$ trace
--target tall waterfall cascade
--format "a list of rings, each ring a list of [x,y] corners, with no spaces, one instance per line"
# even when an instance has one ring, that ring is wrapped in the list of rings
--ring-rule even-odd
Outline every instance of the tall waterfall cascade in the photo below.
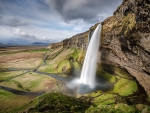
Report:
[[[95,30],[92,36],[89,44],[87,50],[83,66],[80,79],[80,84],[83,84],[89,86],[90,88],[94,88],[96,84],[95,83],[96,66],[97,64],[97,57],[99,49],[100,38],[101,28],[101,24],[99,24]]]

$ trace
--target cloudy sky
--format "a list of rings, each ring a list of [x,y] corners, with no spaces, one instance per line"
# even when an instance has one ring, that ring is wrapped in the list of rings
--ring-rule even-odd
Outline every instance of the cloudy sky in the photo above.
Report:
[[[96,23],[101,21],[105,19],[106,17],[111,16],[117,7],[121,4],[122,0],[0,0],[0,43],[20,43],[45,42],[49,42],[47,43],[60,41],[63,39],[68,38],[78,33],[84,32],[84,31],[88,30],[88,28]]]

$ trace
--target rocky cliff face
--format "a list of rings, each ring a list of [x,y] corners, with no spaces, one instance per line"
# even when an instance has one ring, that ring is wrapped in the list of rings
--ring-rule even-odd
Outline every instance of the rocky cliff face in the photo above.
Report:
[[[107,18],[102,24],[103,24],[101,44],[101,56],[100,60],[102,64],[109,64],[118,65],[123,68],[127,70],[130,74],[136,78],[138,82],[142,85],[148,94],[150,95],[150,1],[148,0],[124,0],[123,2],[114,13],[115,14],[111,17]]]
[[[131,75],[135,77],[139,83],[145,90],[148,94],[149,96],[150,94],[150,1],[148,0],[123,0],[123,2],[117,9],[114,13],[114,15],[106,19],[102,22],[102,27],[100,51],[101,55],[100,56],[99,61],[102,66],[106,64],[116,65],[128,71]],[[88,31],[84,32],[85,33],[78,34],[68,39],[63,40],[59,43],[52,44],[48,47],[53,49],[61,47],[74,47],[82,49],[86,49],[88,41],[97,25],[96,23],[95,25],[91,27]]]
[[[48,48],[54,49],[62,47],[73,47],[85,50],[86,49],[91,36],[94,30],[98,24],[96,24],[93,26],[87,31],[86,32],[75,35],[70,38],[69,38],[57,43],[54,43],[50,45],[49,46]]]
[[[54,49],[62,47],[70,47],[81,48],[85,49],[87,47],[88,39],[88,34],[89,34],[87,30],[86,32],[82,33],[76,35],[71,37],[71,38],[63,40],[63,41],[56,43],[51,44],[48,48]]]

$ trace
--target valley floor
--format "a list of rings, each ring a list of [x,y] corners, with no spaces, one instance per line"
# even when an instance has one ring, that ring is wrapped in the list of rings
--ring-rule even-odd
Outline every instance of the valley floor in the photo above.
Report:
[[[40,95],[47,92],[61,92],[65,94],[68,90],[63,82],[62,82],[58,80],[64,77],[60,77],[56,74],[51,74],[46,72],[48,71],[40,71],[37,69],[44,67],[49,67],[47,63],[48,62],[48,58],[51,50],[39,47],[11,47],[7,48],[0,48],[0,112],[9,112],[12,110],[30,102],[31,100]]]
[[[16,47],[12,48],[0,48],[0,113],[23,112],[58,112],[63,112],[67,113],[70,112],[93,113],[97,112],[104,113],[108,112],[109,113],[115,112],[120,113],[129,113],[140,112],[144,111],[148,113],[150,111],[149,102],[144,91],[140,87],[134,78],[129,75],[126,71],[117,67],[108,65],[104,66],[99,65],[97,69],[97,77],[103,78],[97,81],[100,82],[106,81],[105,83],[111,84],[111,87],[107,89],[104,86],[105,91],[100,90],[94,91],[88,94],[77,95],[77,86],[72,89],[65,83],[72,80],[73,77],[79,77],[84,59],[85,52],[81,50],[74,48],[59,48],[54,50],[41,47],[22,47],[24,48]],[[113,67],[114,72],[111,73]],[[104,84],[101,84],[103,88]],[[64,110],[67,109],[67,111]]]

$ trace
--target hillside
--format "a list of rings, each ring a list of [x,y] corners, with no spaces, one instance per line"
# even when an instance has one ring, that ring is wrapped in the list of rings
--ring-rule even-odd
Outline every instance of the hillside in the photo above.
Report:
[[[96,70],[96,82],[100,84],[100,86],[93,90],[85,94],[78,94],[79,86],[70,84],[70,81],[80,77],[82,67],[89,42],[93,32],[99,23],[96,24],[89,28],[89,30],[71,37],[60,42],[51,44],[45,49],[45,48],[22,50],[1,50],[0,61],[0,92],[1,90],[0,99],[0,112],[25,113],[38,113],[42,112],[47,113],[115,113],[150,113],[150,11],[150,0],[123,0],[122,4],[114,12],[113,16],[106,18],[102,23],[101,21],[102,26],[99,49],[98,60],[98,64]]]

